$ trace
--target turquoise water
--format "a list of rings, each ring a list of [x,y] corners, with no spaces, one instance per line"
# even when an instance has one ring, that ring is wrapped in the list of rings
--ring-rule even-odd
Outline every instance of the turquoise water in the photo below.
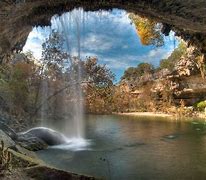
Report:
[[[87,141],[91,144],[79,150],[70,148],[57,149],[53,148],[38,152],[38,155],[48,164],[61,169],[78,173],[90,175],[101,178],[108,179],[128,180],[139,179],[181,179],[179,180],[186,179],[206,179],[206,126],[204,122],[195,120],[189,121],[184,121],[155,117],[143,117],[121,116],[114,115],[110,116],[92,116],[94,115],[86,117],[86,138],[91,141]]]

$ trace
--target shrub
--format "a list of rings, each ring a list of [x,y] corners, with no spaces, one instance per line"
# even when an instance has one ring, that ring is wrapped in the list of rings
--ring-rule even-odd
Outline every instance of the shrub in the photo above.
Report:
[[[203,111],[206,106],[206,101],[202,101],[198,102],[196,106],[198,109],[198,110]]]

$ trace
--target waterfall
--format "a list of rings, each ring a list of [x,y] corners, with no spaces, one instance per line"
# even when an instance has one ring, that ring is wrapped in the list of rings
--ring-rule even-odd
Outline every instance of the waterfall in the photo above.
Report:
[[[82,9],[78,9],[76,12],[74,17],[77,33],[76,32],[77,38],[76,36],[77,40],[78,58],[77,60],[80,62],[77,62],[78,66],[77,72],[77,76],[75,80],[75,82],[77,82],[74,89],[75,91],[75,96],[76,101],[74,104],[74,113],[73,120],[75,125],[76,133],[75,132],[76,137],[81,138],[84,136],[84,128],[83,130],[84,124],[84,116],[83,118],[84,111],[84,107],[83,109],[84,104],[83,99],[84,101],[83,94],[81,84],[82,80],[82,76],[81,59],[80,54],[81,56],[81,32],[80,27],[82,20],[80,19],[82,19],[81,15],[83,11]],[[65,21],[64,23],[66,23]]]
[[[53,29],[55,29],[62,36],[65,41],[64,44],[64,48],[65,52],[69,55],[68,62],[64,62],[66,68],[67,68],[73,71],[64,83],[66,87],[70,83],[69,90],[69,96],[65,91],[61,92],[66,98],[62,98],[63,107],[62,108],[62,112],[65,116],[61,119],[58,119],[57,122],[51,122],[50,118],[48,121],[48,116],[47,112],[48,108],[48,104],[45,100],[45,98],[51,95],[54,90],[48,87],[46,80],[42,80],[42,91],[43,97],[42,101],[44,102],[42,105],[41,112],[42,126],[44,126],[58,130],[65,134],[68,138],[72,138],[83,139],[84,137],[84,100],[82,88],[82,83],[83,76],[82,78],[81,55],[81,34],[84,27],[84,13],[82,9],[76,9],[60,16],[56,16],[52,18]],[[70,37],[72,29],[75,29],[75,37]],[[69,68],[66,66],[71,66]]]
[[[48,83],[47,79],[42,79],[41,84],[41,101],[40,101],[42,106],[41,107],[40,115],[41,121],[41,126],[49,126],[48,115],[48,104],[46,100],[46,99],[48,96]]]

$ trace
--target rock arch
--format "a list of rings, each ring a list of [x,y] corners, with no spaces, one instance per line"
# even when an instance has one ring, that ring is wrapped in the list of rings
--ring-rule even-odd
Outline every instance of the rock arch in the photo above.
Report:
[[[30,32],[34,26],[40,25],[41,26],[50,25],[50,19],[55,14],[60,14],[64,12],[69,11],[75,8],[82,7],[87,11],[89,10],[94,11],[102,9],[107,10],[114,8],[119,8],[124,9],[129,12],[133,12],[147,16],[165,24],[165,32],[171,29],[178,35],[189,42],[189,44],[195,45],[202,53],[206,54],[206,15],[205,11],[206,5],[206,0],[166,0],[162,1],[156,0],[48,0],[1,0],[0,3],[0,61],[14,50],[18,51],[22,49]]]

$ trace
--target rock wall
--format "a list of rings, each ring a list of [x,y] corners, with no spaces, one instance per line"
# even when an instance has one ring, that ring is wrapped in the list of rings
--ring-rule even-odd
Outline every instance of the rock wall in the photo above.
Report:
[[[0,0],[0,56],[1,60],[13,51],[17,51],[22,49],[29,34],[33,27],[39,25],[43,26],[50,25],[50,19],[55,14],[60,14],[66,11],[70,11],[74,8],[82,7],[86,10],[93,10],[117,8],[125,9],[130,12],[138,13],[154,19],[165,24],[163,31],[166,35],[170,29],[174,30],[180,36],[199,48],[201,52],[206,53],[206,15],[205,11],[206,5],[206,0],[166,0],[162,1],[158,0],[110,0],[106,1],[98,0],[93,1],[89,0],[49,0],[51,1],[43,0]]]
[[[132,80],[124,80],[119,84],[128,89],[126,91],[136,95],[138,94],[139,97],[147,91],[149,86],[151,94],[156,101],[166,101],[163,99],[168,98],[162,96],[172,96],[171,98],[173,99],[175,104],[178,106],[183,99],[186,106],[192,106],[197,102],[206,99],[206,80],[202,76],[200,72],[198,60],[199,56],[196,52],[196,48],[192,47],[188,48],[186,54],[184,55],[177,61],[173,70],[163,69],[151,74],[146,74],[142,76]]]
[[[179,103],[181,99],[184,100],[185,104],[185,105],[190,106],[194,105],[195,103],[199,101],[204,100],[206,99],[206,84],[205,80],[200,76],[202,75],[191,75],[193,76],[185,77],[181,77],[179,80],[179,85],[180,89],[174,94],[174,97],[177,103]]]

